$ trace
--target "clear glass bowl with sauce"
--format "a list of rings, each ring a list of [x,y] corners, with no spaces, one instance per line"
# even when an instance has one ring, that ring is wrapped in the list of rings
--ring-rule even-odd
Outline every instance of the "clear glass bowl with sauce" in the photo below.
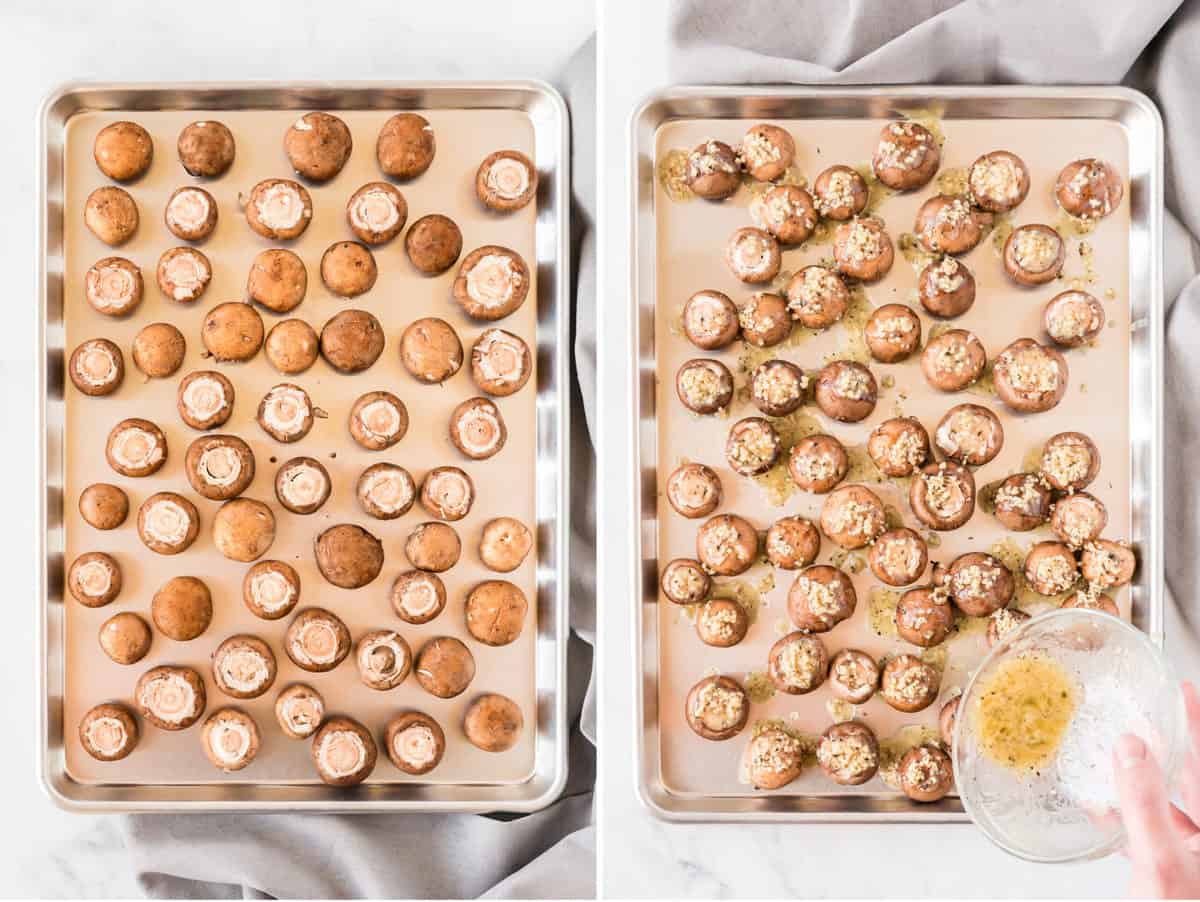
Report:
[[[1170,780],[1175,773],[1183,741],[1183,707],[1176,679],[1162,652],[1144,634],[1123,621],[1097,610],[1059,609],[1030,620],[998,642],[965,686],[956,717],[953,757],[956,785],[967,814],[992,841],[1013,855],[1036,862],[1059,863],[1102,857],[1119,848],[1125,840],[1113,778],[1113,745],[1123,733],[1133,733],[1145,740]]]

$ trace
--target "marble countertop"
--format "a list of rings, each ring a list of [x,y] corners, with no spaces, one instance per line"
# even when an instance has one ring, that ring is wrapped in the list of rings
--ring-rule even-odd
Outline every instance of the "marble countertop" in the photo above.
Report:
[[[602,662],[601,881],[609,898],[670,896],[686,898],[765,897],[819,898],[824,897],[1108,897],[1124,894],[1129,869],[1121,857],[1080,865],[1049,867],[1024,863],[996,849],[969,825],[914,826],[910,825],[683,825],[658,821],[636,799],[636,783],[633,651],[634,602],[627,597],[632,553],[628,543],[633,472],[628,464],[631,442],[629,409],[632,386],[629,307],[625,301],[628,278],[627,197],[627,123],[633,108],[652,91],[669,83],[663,52],[667,27],[665,10],[633,0],[607,0],[600,13],[601,59],[605,46],[621,48],[620,59],[602,73],[601,133],[606,179],[602,189],[602,297],[617,298],[600,324],[600,466],[605,490],[600,494],[598,522],[609,525],[601,531],[599,599],[609,599],[600,635]]]
[[[8,276],[6,331],[15,337],[0,348],[0,405],[10,440],[0,445],[0,468],[15,475],[33,472],[35,456],[32,432],[36,359],[34,349],[35,164],[34,125],[40,101],[55,87],[67,81],[144,81],[484,79],[554,78],[594,27],[590,1],[530,0],[503,10],[503,23],[496,24],[497,4],[488,0],[457,0],[451,17],[445,4],[374,3],[369,0],[345,0],[335,6],[294,0],[209,0],[184,17],[181,6],[136,0],[113,4],[82,4],[50,0],[15,0],[0,13],[0,69],[7,87],[10,129],[0,146],[0,165],[8,175],[0,212],[0,265]],[[55,807],[34,780],[34,732],[17,729],[0,746],[0,772],[7,774],[6,805],[10,812],[0,853],[5,897],[117,897],[137,894],[114,818],[65,813]],[[18,724],[34,723],[35,573],[27,550],[36,495],[27,478],[16,477],[8,516],[0,522],[0,539],[7,550],[10,653],[0,657],[0,675]]]

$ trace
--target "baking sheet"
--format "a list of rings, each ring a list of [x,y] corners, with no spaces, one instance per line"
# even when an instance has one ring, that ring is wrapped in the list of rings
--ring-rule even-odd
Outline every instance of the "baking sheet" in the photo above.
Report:
[[[536,497],[539,478],[556,485],[557,422],[537,409],[557,400],[559,359],[536,351],[557,328],[557,320],[559,196],[553,154],[529,110],[519,108],[442,108],[435,92],[431,104],[336,110],[352,132],[355,148],[342,172],[329,182],[307,185],[315,213],[303,236],[286,244],[263,239],[247,227],[238,202],[263,177],[293,177],[281,146],[284,132],[303,110],[205,108],[81,112],[66,121],[63,163],[63,346],[69,351],[86,338],[107,337],[126,354],[126,381],[114,395],[88,399],[69,385],[63,393],[62,566],[91,549],[113,553],[123,568],[124,588],[112,605],[90,610],[68,598],[62,607],[64,777],[80,786],[124,784],[165,787],[166,796],[188,801],[199,786],[282,787],[281,801],[289,801],[288,785],[324,791],[311,765],[308,741],[287,740],[274,721],[273,699],[290,682],[305,681],[323,694],[328,712],[354,715],[379,739],[388,720],[404,710],[425,710],[442,725],[447,737],[445,758],[431,774],[413,777],[398,770],[383,756],[359,795],[370,799],[373,784],[398,790],[391,798],[435,802],[441,789],[463,788],[440,799],[454,804],[495,794],[527,805],[529,790],[544,792],[545,756],[557,761],[561,727],[557,697],[558,647],[546,658],[538,646],[559,637],[557,496]],[[428,212],[448,215],[462,228],[465,254],[486,243],[514,248],[529,263],[533,282],[526,304],[496,325],[523,337],[541,369],[519,393],[497,400],[509,432],[504,449],[488,461],[471,461],[454,449],[447,432],[448,415],[459,402],[479,394],[466,365],[441,386],[414,380],[399,363],[399,333],[416,318],[437,315],[454,325],[466,352],[489,325],[469,320],[449,294],[458,265],[439,277],[424,277],[409,263],[400,237],[373,249],[380,276],[370,292],[348,301],[330,294],[319,276],[320,255],[334,241],[353,239],[345,220],[345,201],[361,184],[380,179],[373,146],[383,122],[401,108],[429,118],[439,143],[433,165],[423,176],[399,186],[409,205],[409,224]],[[297,611],[314,604],[331,609],[345,621],[353,639],[372,628],[396,628],[416,654],[427,639],[444,634],[464,639],[475,657],[478,673],[467,691],[455,699],[438,699],[421,689],[414,676],[385,693],[363,686],[351,656],[332,672],[312,675],[294,666],[282,650],[282,637],[292,616],[268,623],[251,616],[241,601],[241,581],[249,565],[226,560],[211,543],[211,522],[220,503],[195,496],[183,472],[184,451],[200,433],[183,424],[175,410],[177,384],[187,372],[211,368],[226,373],[236,388],[234,415],[218,432],[244,437],[256,454],[256,476],[243,496],[268,502],[276,516],[277,536],[265,559],[281,559],[296,567],[303,587]],[[340,309],[370,310],[383,324],[387,346],[374,366],[355,376],[338,373],[322,360],[297,377],[278,374],[261,353],[245,364],[212,365],[200,340],[200,322],[217,303],[243,298],[251,261],[264,248],[283,245],[298,253],[308,269],[308,294],[297,309],[280,316],[260,308],[267,330],[278,320],[298,316],[317,329]],[[462,559],[442,577],[449,597],[444,612],[427,625],[405,624],[394,615],[388,597],[392,579],[408,568],[402,544],[418,523],[433,519],[419,504],[396,521],[376,521],[361,512],[353,488],[362,469],[381,460],[401,464],[418,480],[435,465],[460,466],[474,480],[477,498],[469,516],[453,525],[463,541]],[[144,724],[138,749],[122,762],[98,763],[82,750],[73,731],[84,711],[103,700],[130,701],[138,675],[159,664],[191,665],[205,677],[209,713],[227,704],[246,710],[259,725],[263,746],[252,765],[234,774],[222,774],[207,761],[200,746],[199,725],[173,734]],[[149,172],[128,187],[142,214],[139,231],[125,246],[109,250],[84,227],[81,210],[88,192],[108,181],[91,160],[92,140],[101,126],[120,118],[132,118],[152,132],[156,154]],[[150,600],[159,586],[175,575],[199,575],[214,594],[214,621],[200,638],[181,644],[156,633],[148,657],[125,668],[108,660],[95,639],[100,623],[119,611],[135,611],[150,621]],[[175,187],[198,182],[216,198],[220,213],[215,233],[198,246],[213,264],[213,279],[200,301],[185,306],[161,295],[153,277],[159,254],[180,243],[161,222],[165,202]],[[338,589],[319,576],[311,545],[318,532],[339,522],[357,523],[383,540],[386,562],[379,578],[359,590]],[[536,203],[508,216],[489,213],[474,196],[474,174],[482,158],[502,147],[519,150],[534,159],[550,182]],[[224,697],[211,681],[209,657],[220,641],[238,632],[258,635],[274,650],[279,674],[270,692],[245,702]],[[531,602],[521,638],[502,648],[485,647],[466,632],[463,601],[474,584],[489,578],[510,579]],[[193,500],[201,514],[200,538],[177,556],[157,556],[143,547],[136,534],[136,508],[150,493],[174,490]],[[104,440],[113,424],[130,415],[151,418],[168,436],[168,463],[154,476],[133,480],[114,473],[104,460]],[[142,306],[127,320],[114,320],[94,312],[83,298],[83,277],[89,264],[109,253],[127,257],[141,268],[147,285]],[[207,117],[222,120],[234,132],[238,154],[231,169],[217,180],[193,180],[180,167],[173,144],[182,126]],[[404,439],[388,451],[371,452],[352,442],[346,425],[350,405],[362,393],[383,389],[397,394],[407,405],[411,424]],[[501,755],[484,752],[467,743],[460,724],[470,701],[487,690],[503,693],[519,703],[526,725],[516,746]],[[270,387],[286,380],[301,385],[329,418],[317,418],[309,435],[292,445],[275,442],[253,421],[258,402]],[[303,455],[320,459],[332,477],[332,496],[318,512],[306,517],[288,512],[274,499],[274,473],[287,459]],[[137,330],[155,320],[177,324],[188,342],[184,366],[170,379],[146,381],[132,364],[128,349]],[[487,571],[476,551],[483,524],[495,516],[514,516],[535,530],[538,544],[519,569],[508,575]],[[114,482],[130,494],[131,516],[121,528],[103,533],[83,523],[75,506],[80,490],[96,481]]]
[[[846,482],[865,481],[856,464],[873,427],[893,415],[917,416],[931,433],[947,409],[959,403],[981,403],[999,414],[1007,436],[1001,455],[975,472],[978,487],[1031,467],[1028,460],[1049,435],[1073,429],[1091,434],[1101,448],[1102,473],[1089,490],[1107,504],[1109,538],[1135,538],[1133,436],[1147,411],[1131,404],[1131,302],[1144,304],[1144,288],[1131,282],[1131,210],[1142,201],[1136,191],[1090,234],[1078,236],[1065,229],[1068,249],[1063,281],[1035,289],[1017,288],[1002,271],[999,248],[990,238],[961,259],[977,277],[977,301],[969,312],[948,324],[978,333],[992,359],[1007,343],[1024,336],[1042,337],[1041,314],[1046,301],[1073,281],[1102,299],[1110,322],[1094,347],[1067,352],[1071,385],[1063,402],[1047,414],[1016,416],[984,389],[946,395],[928,388],[916,358],[896,365],[869,364],[882,388],[873,416],[858,424],[836,424],[810,403],[802,411],[851,449],[852,471]],[[760,415],[742,393],[727,416],[697,417],[682,407],[674,393],[674,373],[687,358],[710,356],[727,363],[740,389],[754,363],[771,356],[789,359],[811,374],[831,358],[861,355],[861,318],[762,352],[739,343],[721,352],[703,352],[691,345],[678,327],[682,303],[695,291],[710,287],[740,301],[756,289],[734,280],[721,258],[727,236],[750,224],[750,185],[725,203],[671,200],[657,178],[652,193],[653,223],[639,248],[654,253],[653,276],[639,283],[654,290],[654,306],[642,296],[644,350],[652,343],[655,380],[643,383],[643,576],[648,603],[663,565],[675,557],[695,557],[695,533],[702,520],[686,520],[671,509],[661,491],[666,477],[684,459],[716,468],[725,490],[720,511],[745,515],[760,531],[785,514],[816,519],[825,496],[779,490],[788,480],[740,478],[729,469],[722,454],[729,425],[743,417]],[[910,810],[917,818],[930,809],[909,803],[878,777],[860,787],[838,787],[814,766],[785,788],[764,794],[740,781],[739,763],[750,729],[726,743],[702,741],[685,724],[683,700],[692,684],[716,671],[761,684],[770,645],[789,630],[785,594],[797,574],[759,564],[737,579],[717,579],[718,595],[736,593],[758,611],[746,639],[729,649],[709,648],[696,637],[691,611],[657,598],[646,606],[642,625],[653,619],[654,642],[642,646],[643,663],[653,658],[655,727],[650,743],[643,738],[643,794],[660,813],[762,813],[768,800],[793,813]],[[1033,175],[1030,196],[1010,216],[1012,226],[1033,222],[1064,225],[1050,188],[1059,169],[1073,158],[1094,155],[1111,161],[1128,178],[1130,136],[1124,123],[1105,118],[1051,120],[1009,113],[1016,118],[943,118],[945,140],[940,176],[950,178],[987,150],[1008,149],[1023,157]],[[671,150],[692,148],[710,136],[737,146],[747,127],[768,120],[790,130],[798,146],[796,168],[810,182],[829,164],[867,164],[888,109],[789,119],[781,102],[767,115],[675,118],[643,133],[659,162]],[[940,706],[984,654],[984,638],[978,628],[948,639],[942,692],[938,702],[916,715],[902,715],[876,696],[853,712],[882,738],[914,741],[918,725],[933,729]],[[921,313],[926,340],[935,321],[915,302],[916,270],[899,251],[900,234],[912,231],[916,208],[938,189],[935,182],[916,192],[884,198],[877,210],[897,245],[896,264],[885,279],[863,289],[870,307],[893,302],[908,303]],[[918,649],[872,629],[871,588],[879,585],[858,552],[863,568],[852,577],[860,599],[854,617],[821,637],[830,651],[857,646],[877,656]],[[929,558],[946,562],[967,550],[985,550],[1008,537],[1022,550],[1053,535],[1045,528],[1026,534],[1007,533],[980,508],[962,529],[940,534]],[[780,694],[752,705],[750,723],[776,718],[801,733],[817,735],[833,721],[827,684],[805,697]],[[868,483],[908,526],[921,527],[909,511],[906,480]],[[832,256],[829,243],[814,242],[782,253],[784,274]],[[826,539],[818,563],[844,562],[848,556]],[[1128,617],[1134,589],[1113,593]],[[894,103],[922,117],[933,105]],[[958,808],[953,798],[937,805],[939,815]],[[1139,581],[1153,574],[1153,560],[1145,560]],[[1138,625],[1147,626],[1145,611],[1136,611]],[[652,398],[653,420],[644,417]]]

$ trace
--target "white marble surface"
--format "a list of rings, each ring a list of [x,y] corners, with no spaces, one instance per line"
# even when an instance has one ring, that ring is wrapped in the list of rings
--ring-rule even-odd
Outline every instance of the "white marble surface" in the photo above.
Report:
[[[606,0],[601,9],[601,80],[602,192],[601,297],[614,299],[601,320],[600,428],[601,452],[599,599],[608,599],[601,631],[602,674],[601,879],[607,897],[864,897],[1109,897],[1124,894],[1128,869],[1122,859],[1055,868],[1025,864],[996,850],[970,826],[735,826],[666,824],[649,815],[635,796],[632,639],[634,604],[628,592],[632,552],[628,544],[633,472],[629,466],[631,366],[628,278],[626,126],[632,109],[646,95],[668,81],[663,55],[666,23],[664,8],[637,0]]]
[[[0,743],[0,773],[6,774],[4,826],[0,846],[1,897],[109,897],[136,894],[113,818],[67,814],[56,809],[35,782],[33,733],[21,727],[32,722],[36,599],[30,533],[36,491],[26,474],[33,471],[35,256],[34,122],[40,100],[61,82],[80,80],[176,81],[235,80],[333,80],[553,78],[594,27],[591,0],[528,0],[511,5],[479,0],[431,3],[340,0],[334,4],[277,0],[215,0],[189,5],[133,0],[116,3],[68,3],[57,0],[11,0],[0,7],[0,68],[10,123],[0,142],[0,171],[7,173],[0,208],[0,272],[4,273],[5,342],[0,343],[0,403],[5,439],[0,445],[0,469],[11,475],[0,532],[4,570],[7,654],[0,655],[0,682],[13,728]]]

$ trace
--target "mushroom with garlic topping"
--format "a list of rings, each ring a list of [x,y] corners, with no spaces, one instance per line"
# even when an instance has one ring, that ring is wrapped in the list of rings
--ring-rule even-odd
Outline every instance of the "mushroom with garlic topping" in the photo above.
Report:
[[[816,757],[818,764],[831,780],[839,785],[856,786],[865,783],[873,777],[878,769],[880,757],[879,743],[872,730],[864,724],[856,721],[850,721],[833,724],[824,731],[817,742]]]
[[[400,770],[411,775],[421,775],[432,771],[441,762],[445,749],[445,737],[442,728],[432,717],[421,712],[409,711],[401,714],[390,721],[385,729],[384,748],[391,762]]]
[[[1037,473],[1020,473],[1007,477],[995,490],[992,501],[995,517],[1005,528],[1015,531],[1029,531],[1043,524],[1050,516],[1053,497],[1051,489]]]
[[[949,756],[939,746],[928,744],[910,749],[901,760],[898,769],[900,788],[909,799],[925,803],[937,801],[945,797],[953,788],[953,767]]]
[[[223,123],[213,120],[203,120],[190,123],[181,130],[177,142],[177,151],[182,166],[191,176],[214,178],[221,176],[229,169],[235,159],[236,145],[232,132]]]
[[[798,630],[813,633],[827,632],[852,615],[857,605],[857,597],[853,584],[844,572],[834,567],[826,565],[812,565],[801,572],[789,589],[787,597],[788,617]]]
[[[398,617],[408,623],[419,625],[435,619],[443,610],[447,599],[444,582],[436,574],[418,570],[410,570],[400,574],[393,583],[390,592],[390,599],[392,607]]]
[[[212,278],[212,265],[208,258],[197,249],[189,247],[175,247],[167,250],[160,256],[156,269],[156,278],[158,286],[163,295],[181,303],[190,303],[199,299],[205,292]]]
[[[980,339],[972,332],[961,329],[951,329],[929,340],[921,356],[921,369],[928,383],[933,387],[944,392],[959,391],[974,383],[982,375],[987,363],[986,352]]]
[[[329,497],[331,490],[331,479],[324,465],[313,457],[296,457],[287,461],[278,468],[274,484],[276,498],[284,508],[293,513],[305,515],[313,513],[319,509]]]
[[[144,282],[140,269],[128,259],[113,256],[103,258],[92,265],[87,271],[84,278],[84,289],[85,297],[90,306],[101,314],[117,317],[129,314],[141,303],[144,292]]]
[[[866,208],[869,198],[869,190],[865,180],[859,172],[848,166],[836,164],[822,171],[817,177],[813,184],[812,192],[818,211],[823,218],[836,221],[845,221],[862,213]]]
[[[311,755],[316,771],[323,782],[329,785],[342,787],[357,785],[368,778],[376,765],[378,751],[371,733],[364,725],[349,717],[332,716],[322,725],[313,737]]]
[[[307,189],[296,181],[287,179],[266,179],[256,184],[251,191],[244,210],[248,226],[262,237],[273,240],[289,240],[299,237],[307,228],[311,220],[313,211],[311,197]]]
[[[934,443],[947,459],[969,466],[981,466],[991,461],[999,454],[1004,442],[1004,430],[999,418],[988,408],[975,404],[962,404],[951,408],[943,417],[935,430]]]
[[[714,359],[697,358],[683,363],[677,372],[675,381],[676,393],[684,407],[696,414],[709,415],[727,407],[733,399],[734,384],[732,374],[724,364]]]
[[[462,252],[463,240],[461,231],[456,223],[448,217],[440,214],[429,214],[417,220],[409,229],[405,237],[405,250],[413,266],[424,275],[433,276],[443,274],[457,261]]]
[[[351,642],[349,630],[341,619],[326,609],[313,607],[302,610],[290,622],[284,636],[284,650],[288,657],[297,667],[309,672],[326,672],[335,668],[349,654]]]
[[[200,719],[206,707],[206,697],[204,683],[199,673],[190,667],[180,666],[158,666],[144,673],[138,680],[134,690],[134,700],[142,717],[156,727],[170,731],[178,731],[188,728]]]
[[[795,444],[789,452],[788,469],[790,478],[797,486],[806,491],[818,494],[828,493],[845,477],[849,467],[849,459],[845,448],[840,441],[831,435],[817,434],[803,438]]]
[[[963,254],[974,248],[982,239],[985,226],[991,221],[991,216],[973,208],[966,197],[943,194],[938,194],[925,201],[918,210],[913,231],[925,251],[936,254]]]
[[[384,629],[369,630],[359,638],[354,655],[360,680],[368,688],[383,691],[389,690],[401,684],[411,671],[413,662],[411,650],[406,640],[395,631]]]
[[[1022,159],[1011,152],[999,150],[983,154],[974,161],[968,172],[967,181],[969,195],[975,206],[992,213],[1006,213],[1018,206],[1027,196],[1030,186],[1030,178],[1028,170]]]
[[[918,278],[918,297],[923,308],[929,313],[942,318],[954,318],[962,315],[972,308],[976,297],[976,280],[965,264],[950,256],[946,256],[925,266]]]
[[[922,187],[932,179],[940,164],[941,154],[939,145],[930,130],[911,120],[892,121],[884,126],[872,158],[872,168],[879,181],[889,188],[900,191],[910,191]]]
[[[775,688],[787,694],[796,695],[806,694],[815,690],[826,680],[829,664],[829,657],[823,642],[817,637],[801,631],[794,631],[778,639],[769,649],[767,661],[767,673]]]
[[[762,363],[752,371],[750,382],[750,397],[753,404],[761,411],[769,416],[785,416],[793,412],[803,404],[809,380],[800,368],[789,361],[774,359]]]
[[[223,641],[213,653],[211,665],[214,684],[224,693],[239,700],[256,698],[266,693],[274,683],[277,670],[274,654],[266,643],[257,637],[249,635],[235,635]]]
[[[1111,163],[1093,158],[1085,158],[1071,162],[1060,171],[1055,182],[1055,197],[1059,206],[1070,215],[1086,220],[1096,220],[1107,216],[1120,205],[1124,192],[1123,182],[1120,175]]]
[[[713,675],[698,682],[691,688],[685,700],[684,710],[686,722],[698,736],[711,741],[723,741],[736,735],[747,725],[751,705],[744,689],[737,681],[727,676]]]
[[[453,698],[465,691],[474,678],[476,670],[475,661],[468,647],[455,637],[440,636],[431,639],[424,644],[417,655],[414,672],[419,684],[429,693],[439,698]]]
[[[410,473],[402,467],[388,463],[379,463],[365,469],[356,483],[356,496],[364,512],[377,519],[386,520],[396,519],[411,509],[416,497],[416,484]]]
[[[1039,472],[1051,487],[1063,493],[1082,490],[1092,483],[1099,473],[1101,458],[1098,448],[1090,436],[1077,432],[1063,432],[1052,436],[1044,445],[1040,461]]]
[[[992,613],[988,619],[985,636],[987,646],[990,650],[1005,636],[1020,626],[1025,622],[1031,619],[1031,615],[1017,608],[1003,607]]]
[[[867,445],[868,455],[883,474],[893,478],[905,478],[913,475],[930,458],[930,440],[927,432],[918,419],[911,417],[895,417],[882,422],[869,435]]]
[[[740,157],[748,173],[755,179],[762,181],[772,181],[782,176],[793,163],[795,156],[795,142],[790,133],[784,128],[767,123],[758,123],[746,131],[740,146]]]
[[[159,554],[174,555],[187,549],[195,540],[199,531],[200,520],[198,511],[192,502],[180,495],[170,492],[159,492],[146,499],[139,508],[137,525],[139,538],[147,548]]]
[[[406,180],[415,178],[425,172],[433,161],[436,151],[436,143],[434,131],[428,120],[416,113],[405,112],[393,115],[385,122],[378,135],[376,145],[376,158],[381,171],[389,177]]]
[[[864,217],[845,222],[837,227],[834,236],[833,254],[837,270],[843,275],[867,283],[879,281],[889,272],[894,262],[895,252],[892,240],[885,228],[882,220],[876,217]]]
[[[1060,542],[1044,541],[1036,544],[1030,549],[1024,564],[1024,575],[1028,585],[1041,595],[1052,596],[1064,593],[1071,589],[1079,578],[1079,567],[1072,549],[1067,545]]]
[[[743,754],[742,769],[746,779],[755,789],[768,790],[780,789],[800,776],[803,758],[803,748],[799,739],[782,728],[771,727],[761,731],[750,740]]]
[[[493,396],[507,396],[513,394],[525,385],[532,371],[532,356],[527,345],[520,337],[501,329],[489,329],[483,332],[471,349],[471,368],[472,378],[481,391]]]
[[[316,732],[324,719],[325,711],[324,699],[319,692],[307,684],[295,683],[286,687],[278,694],[274,707],[276,720],[285,735],[293,739],[306,739]]]
[[[81,604],[87,607],[100,607],[106,605],[115,599],[121,591],[123,579],[121,569],[115,558],[104,552],[86,552],[75,558],[68,569],[66,577],[66,586],[71,595]]]
[[[80,722],[78,732],[81,745],[87,753],[97,760],[107,762],[120,760],[128,756],[135,748],[139,739],[139,727],[131,712],[123,705],[115,703],[104,703],[89,709]]]
[[[946,531],[957,529],[969,520],[975,509],[976,491],[974,478],[968,469],[952,461],[942,461],[929,464],[916,473],[909,489],[909,502],[914,515],[925,525],[935,530]]]
[[[882,501],[874,492],[862,485],[846,485],[833,490],[825,499],[820,516],[821,529],[829,539],[842,548],[850,550],[864,547],[879,537],[886,529],[886,517]]]
[[[893,658],[884,666],[881,676],[880,695],[893,709],[906,713],[915,713],[928,707],[936,700],[940,687],[941,675],[933,666],[910,654],[900,654]]]
[[[1130,583],[1137,568],[1137,558],[1128,544],[1103,539],[1099,539],[1085,545],[1081,554],[1080,565],[1083,576],[1092,586],[1101,589],[1115,588]]]
[[[1042,224],[1028,224],[1014,229],[1006,240],[1003,251],[1003,262],[1006,273],[1017,283],[1024,286],[1037,286],[1054,280],[1062,270],[1065,260],[1065,243],[1061,235],[1052,227]]]
[[[825,366],[818,374],[815,391],[815,400],[822,411],[833,419],[843,422],[857,422],[866,418],[874,411],[878,396],[878,388],[875,378],[868,368],[862,364],[852,360],[834,360]]]
[[[200,430],[207,430],[224,425],[232,415],[235,396],[234,386],[223,374],[210,370],[192,372],[183,378],[178,386],[176,407],[181,418],[190,427]]]
[[[234,435],[207,435],[197,439],[190,444],[185,456],[185,473],[193,489],[203,497],[212,500],[223,501],[238,496],[247,489],[253,480],[256,468],[254,453],[246,442]]]
[[[108,339],[99,338],[85,341],[75,348],[70,357],[67,368],[71,381],[79,391],[88,396],[103,396],[111,394],[119,388],[123,381],[125,370],[123,355],[119,347]]]
[[[93,528],[104,530],[115,529],[124,523],[129,513],[129,500],[125,492],[117,486],[106,483],[94,483],[83,490],[78,501],[78,506],[81,517]]]
[[[880,672],[879,665],[873,657],[864,651],[858,649],[846,648],[835,653],[830,660],[828,679],[831,691],[835,697],[854,704],[863,704],[873,696],[880,682]]]
[[[454,528],[445,523],[437,522],[427,522],[418,525],[408,537],[404,545],[405,554],[412,566],[420,570],[439,573],[447,571],[457,563],[461,554],[461,540]]]
[[[1038,343],[1032,338],[1022,338],[1008,345],[996,358],[993,370],[993,378],[997,395],[1006,406],[1018,412],[1044,412],[1056,406],[1066,394],[1069,378],[1066,360],[1058,350]]]
[[[974,617],[988,616],[1009,604],[1014,597],[1016,585],[1013,575],[1005,565],[992,555],[979,552],[970,552],[958,556],[951,563],[944,576],[943,585],[955,604],[964,614]]]
[[[711,599],[703,604],[695,622],[695,627],[698,637],[707,645],[715,647],[730,647],[739,643],[744,639],[749,627],[749,617],[744,607],[739,603],[731,599]]]
[[[147,378],[165,378],[174,374],[183,363],[186,347],[184,336],[174,325],[159,322],[147,325],[138,332],[133,341],[131,355],[135,365]]]
[[[359,526],[351,524],[338,524],[325,530],[318,535],[314,543],[314,554],[318,568],[324,578],[333,585],[341,588],[354,589],[367,585],[379,575],[384,562],[383,545],[378,538]]]
[[[463,519],[470,511],[475,499],[475,491],[474,484],[469,475],[457,467],[438,467],[429,471],[422,482],[420,494],[421,505],[429,514],[439,519],[453,522]]]
[[[738,421],[730,428],[725,448],[726,459],[731,469],[742,476],[754,476],[767,472],[778,460],[781,453],[781,440],[773,425],[763,417],[749,417]]]
[[[698,529],[696,542],[697,557],[707,571],[724,576],[735,576],[745,572],[754,564],[758,553],[759,543],[758,533],[748,521],[737,515],[725,514],[710,518]]]
[[[1049,521],[1052,532],[1062,541],[1073,548],[1080,548],[1099,539],[1108,522],[1107,510],[1103,502],[1087,492],[1075,492],[1060,499],[1055,503]]]
[[[740,167],[736,153],[727,143],[715,140],[708,140],[696,146],[687,156],[685,177],[690,190],[698,196],[709,200],[720,200],[735,194],[740,184]]]
[[[763,192],[755,196],[750,205],[750,214],[755,223],[770,233],[782,244],[791,246],[802,244],[813,234],[817,221],[817,215],[813,199],[809,192],[794,185],[773,185]]]
[[[922,335],[921,321],[915,311],[903,304],[885,304],[872,311],[863,329],[863,339],[872,358],[883,363],[897,363],[910,357],[920,346]]]
[[[511,212],[521,209],[533,200],[537,193],[538,185],[538,175],[533,163],[528,157],[516,150],[500,150],[488,155],[481,163],[476,173],[475,188],[478,198],[486,207],[497,212]]]
[[[773,566],[786,570],[795,570],[806,567],[814,562],[820,549],[821,540],[819,531],[810,521],[796,516],[782,517],[770,526],[765,539],[765,552],[768,560]]]
[[[256,617],[266,620],[277,620],[289,614],[299,602],[301,586],[299,575],[289,564],[276,560],[258,561],[246,571],[242,584],[242,599],[248,610]]]
[[[153,141],[147,130],[139,124],[128,120],[121,120],[110,123],[98,131],[93,144],[93,158],[100,171],[114,180],[125,182],[138,178],[147,171],[153,159]]]
[[[902,594],[896,607],[895,622],[898,635],[906,641],[921,647],[933,647],[945,641],[954,626],[954,616],[948,593],[943,589],[931,586],[924,586],[910,589]]]
[[[844,317],[851,299],[849,290],[841,276],[833,270],[823,265],[810,265],[802,268],[789,280],[785,288],[787,307],[793,318],[806,328],[819,330],[828,328]]]
[[[94,190],[86,199],[84,211],[85,224],[97,239],[110,246],[118,246],[128,241],[137,230],[139,223],[139,214],[137,206],[131,195],[123,189],[113,186],[103,186]]]
[[[676,604],[687,605],[699,603],[707,598],[712,586],[712,579],[698,561],[685,558],[671,560],[663,570],[660,580],[660,588],[667,599]]]
[[[928,563],[928,544],[913,530],[902,526],[888,530],[880,535],[871,546],[868,556],[868,563],[874,575],[887,585],[895,587],[912,585],[925,570]]]
[[[353,144],[350,130],[342,119],[327,112],[309,112],[300,117],[286,131],[283,142],[284,150],[294,170],[307,179],[320,182],[328,181],[339,173],[350,156]]]
[[[1069,348],[1079,347],[1093,341],[1101,332],[1106,322],[1106,314],[1102,303],[1096,297],[1085,291],[1073,289],[1058,293],[1046,305],[1043,316],[1044,329],[1055,344]]]
[[[249,714],[234,708],[223,708],[211,714],[204,722],[201,734],[204,751],[210,762],[219,769],[227,773],[239,771],[249,765],[257,755],[261,745],[261,740],[257,725]]]
[[[270,248],[261,252],[254,258],[247,279],[247,296],[253,301],[276,313],[286,313],[296,308],[304,299],[307,289],[307,271],[301,258],[291,250],[280,248]]]

